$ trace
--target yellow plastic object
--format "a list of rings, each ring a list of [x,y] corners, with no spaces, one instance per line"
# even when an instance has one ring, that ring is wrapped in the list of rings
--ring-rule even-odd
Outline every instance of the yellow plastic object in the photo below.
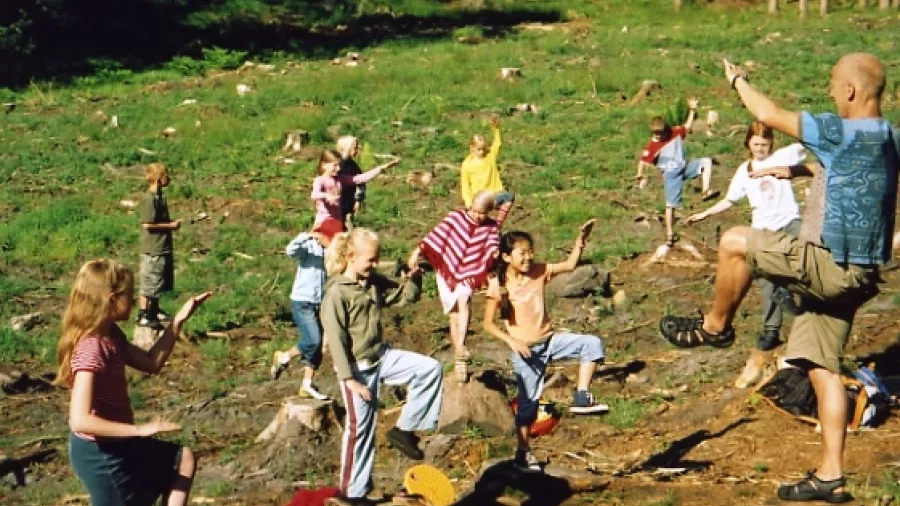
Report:
[[[409,494],[421,496],[424,499],[432,506],[450,506],[455,500],[455,492],[449,479],[442,471],[432,466],[425,464],[420,464],[412,467],[405,473],[403,483],[406,490]]]

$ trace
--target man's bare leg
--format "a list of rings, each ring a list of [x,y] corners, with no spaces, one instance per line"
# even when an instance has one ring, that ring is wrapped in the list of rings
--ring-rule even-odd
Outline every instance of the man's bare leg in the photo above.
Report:
[[[749,268],[746,261],[748,227],[735,227],[728,230],[723,236],[719,245],[717,270],[715,282],[715,299],[711,311],[704,316],[704,331],[717,335],[730,325],[736,311],[751,285],[752,281]]]
[[[842,477],[842,460],[847,424],[847,400],[845,388],[839,375],[821,367],[817,367],[809,371],[808,375],[817,397],[819,418],[822,427],[823,445],[823,456],[821,464],[816,471],[816,475],[820,480],[829,481]],[[841,488],[834,491],[841,492]]]

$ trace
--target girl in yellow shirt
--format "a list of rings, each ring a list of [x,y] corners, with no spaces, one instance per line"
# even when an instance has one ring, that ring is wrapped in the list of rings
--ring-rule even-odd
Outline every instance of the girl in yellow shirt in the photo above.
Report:
[[[495,205],[499,210],[498,221],[502,222],[512,205],[514,197],[511,193],[503,191],[504,187],[501,181],[497,161],[501,144],[501,137],[499,129],[499,117],[495,114],[491,116],[490,123],[493,137],[492,144],[488,147],[486,140],[483,136],[477,134],[472,137],[469,154],[462,163],[461,170],[461,194],[465,205],[467,209],[471,207],[474,196],[479,190],[487,190],[495,193]]]

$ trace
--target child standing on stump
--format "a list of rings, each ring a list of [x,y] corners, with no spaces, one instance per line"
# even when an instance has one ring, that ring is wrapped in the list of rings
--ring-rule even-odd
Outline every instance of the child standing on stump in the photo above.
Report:
[[[524,472],[542,472],[542,466],[531,451],[529,443],[529,428],[536,418],[548,361],[576,357],[580,359],[580,363],[574,401],[569,411],[576,414],[589,414],[607,412],[609,407],[595,402],[589,386],[597,365],[605,356],[603,344],[599,337],[554,331],[545,304],[545,286],[553,276],[573,271],[576,267],[587,238],[596,220],[591,220],[582,225],[570,256],[565,262],[552,264],[533,263],[533,240],[529,234],[519,231],[508,232],[501,237],[497,277],[489,281],[484,318],[484,329],[490,334],[506,343],[513,351],[512,360],[518,384],[518,409],[516,414],[517,448],[515,455],[515,466]],[[505,331],[493,322],[497,313],[505,324]]]
[[[152,163],[145,168],[145,177],[149,185],[147,191],[142,195],[139,206],[141,227],[140,238],[140,283],[139,312],[137,318],[138,325],[148,327],[158,331],[164,329],[162,321],[168,321],[168,316],[158,308],[161,293],[174,290],[174,265],[172,232],[180,228],[181,220],[171,220],[166,200],[162,189],[170,184],[170,180],[167,168],[162,163]]]
[[[674,209],[681,206],[684,181],[700,176],[702,183],[702,200],[707,201],[717,197],[719,192],[710,189],[712,158],[701,158],[688,161],[685,156],[683,141],[692,127],[699,101],[693,97],[689,102],[690,112],[684,125],[671,127],[663,117],[653,117],[650,123],[651,137],[641,154],[638,164],[636,177],[642,188],[646,178],[644,170],[655,166],[663,177],[666,203],[665,215],[666,245],[673,246],[677,240],[674,230]]]
[[[499,116],[492,114],[490,119],[493,141],[489,148],[484,137],[476,134],[471,139],[469,153],[462,163],[460,172],[461,184],[461,193],[466,209],[471,208],[476,194],[480,191],[486,190],[492,192],[495,198],[494,207],[498,209],[497,221],[502,223],[512,207],[514,200],[514,195],[504,190],[500,177],[497,161],[501,144],[501,137],[499,127]]]
[[[186,506],[196,467],[196,460],[190,448],[152,438],[155,434],[179,430],[180,425],[158,419],[136,426],[130,402],[125,372],[125,366],[150,374],[157,374],[167,361],[183,325],[209,296],[209,292],[194,296],[182,306],[158,341],[147,352],[128,342],[117,322],[128,321],[133,305],[133,276],[125,266],[111,260],[93,260],[82,266],[75,279],[63,317],[62,334],[57,350],[58,372],[54,384],[72,388],[69,412],[69,452],[71,465],[79,479],[86,487],[93,505],[152,505],[161,495],[169,506]]]
[[[360,185],[373,179],[385,169],[392,167],[400,162],[399,158],[374,168],[364,173],[352,176],[339,174],[343,158],[339,152],[332,150],[327,150],[322,153],[319,161],[317,171],[318,175],[314,181],[310,198],[315,201],[316,211],[314,226],[318,226],[326,219],[330,217],[342,222],[341,198],[343,185]]]
[[[320,401],[329,398],[317,390],[312,384],[313,375],[320,365],[322,358],[322,335],[319,311],[326,281],[325,258],[325,249],[330,243],[333,236],[342,231],[343,225],[336,219],[328,218],[308,233],[302,232],[289,243],[285,253],[297,261],[298,265],[291,293],[292,316],[300,334],[300,339],[295,346],[285,351],[274,352],[270,373],[273,380],[278,378],[287,367],[291,359],[301,355],[304,367],[304,376],[300,392]]]
[[[327,347],[331,353],[347,414],[342,442],[340,481],[341,495],[327,504],[355,506],[373,504],[365,497],[372,489],[372,471],[374,464],[376,420],[379,384],[408,385],[407,403],[403,407],[396,426],[387,433],[388,442],[411,459],[420,460],[424,457],[413,431],[436,429],[441,405],[442,368],[436,360],[416,353],[394,349],[382,339],[381,308],[399,302],[406,291],[416,288],[410,277],[403,287],[375,272],[380,252],[378,236],[373,231],[357,227],[350,232],[336,235],[326,253],[326,264],[329,277],[321,310],[321,315]]]
[[[772,176],[756,177],[763,170],[779,166],[793,166],[802,162],[804,158],[804,151],[801,144],[795,143],[773,153],[774,131],[761,122],[755,121],[750,124],[743,144],[750,151],[751,159],[740,165],[731,181],[725,198],[705,211],[689,216],[684,223],[689,225],[730,209],[738,201],[747,198],[752,209],[751,228],[786,233],[793,237],[798,237],[801,224],[799,210],[790,180],[778,179]],[[764,362],[763,352],[771,350],[781,344],[780,331],[783,320],[782,306],[787,306],[790,312],[796,313],[792,295],[785,289],[764,278],[758,278],[762,298],[763,330],[757,340],[756,348],[760,351],[752,353],[743,372],[734,385],[739,388],[747,388],[760,379]]]

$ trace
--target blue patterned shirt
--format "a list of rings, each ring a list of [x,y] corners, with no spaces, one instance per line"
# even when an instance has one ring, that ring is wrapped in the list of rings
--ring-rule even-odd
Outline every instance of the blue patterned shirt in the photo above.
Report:
[[[876,118],[847,120],[830,113],[815,115],[802,111],[800,139],[803,145],[817,157],[825,169],[825,210],[821,233],[822,244],[830,250],[835,262],[862,265],[873,265],[888,262],[891,257],[891,240],[894,228],[898,178],[900,167],[900,145],[895,131],[887,120]]]

